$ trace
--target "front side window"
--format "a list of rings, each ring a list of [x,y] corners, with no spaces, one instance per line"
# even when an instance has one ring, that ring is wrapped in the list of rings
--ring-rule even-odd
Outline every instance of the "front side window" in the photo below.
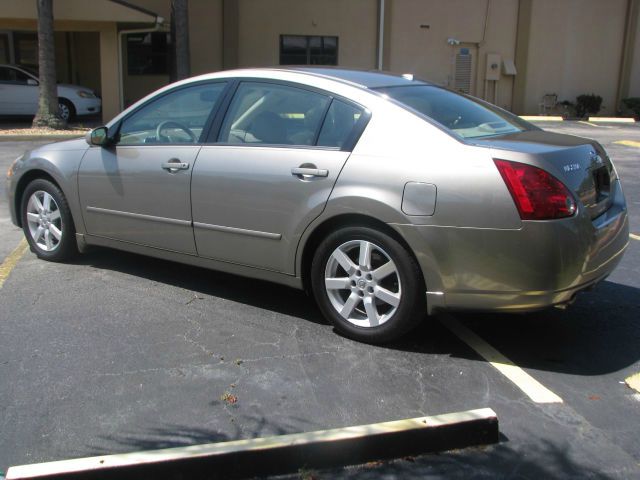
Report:
[[[230,106],[222,126],[219,138],[219,142],[234,144],[268,144],[309,146],[315,143],[320,126],[330,99],[326,95],[299,88],[276,84],[253,82],[243,82],[239,87]]]
[[[123,145],[156,144],[195,143],[199,142],[204,127],[210,115],[225,87],[226,83],[211,83],[192,86],[176,90],[146,104],[131,115],[124,119],[120,128],[118,144]]]
[[[469,97],[458,94],[440,87],[428,85],[411,85],[413,86],[388,87],[377,89],[382,93],[432,119],[447,129],[463,138],[478,138],[502,135],[519,132],[530,129],[528,124],[509,113],[474,100]]]
[[[338,37],[334,36],[316,36],[294,35],[281,35],[280,40],[280,65],[337,65],[338,61]]]

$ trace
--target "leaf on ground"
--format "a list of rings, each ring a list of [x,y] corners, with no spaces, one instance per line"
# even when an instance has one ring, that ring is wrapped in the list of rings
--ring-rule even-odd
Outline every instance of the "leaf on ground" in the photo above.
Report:
[[[237,396],[234,395],[229,392],[225,392],[221,395],[220,399],[228,405],[232,405],[236,403],[237,403],[238,399]]]

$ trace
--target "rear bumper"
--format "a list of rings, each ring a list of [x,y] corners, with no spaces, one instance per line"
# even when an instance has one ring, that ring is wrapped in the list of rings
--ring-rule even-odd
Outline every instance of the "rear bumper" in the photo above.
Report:
[[[510,230],[404,225],[392,225],[406,239],[420,263],[427,286],[427,297],[429,313],[442,309],[461,310],[525,312],[532,311],[570,302],[577,293],[594,285],[608,276],[619,263],[629,242],[629,230],[627,213],[622,190],[618,188],[611,209],[592,221],[584,211],[569,219],[549,221],[524,221],[520,229]]]

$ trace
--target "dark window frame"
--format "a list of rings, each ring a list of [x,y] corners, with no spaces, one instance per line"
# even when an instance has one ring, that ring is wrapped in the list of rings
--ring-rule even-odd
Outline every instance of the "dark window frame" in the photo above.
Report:
[[[125,44],[127,60],[126,70],[128,76],[171,75],[171,62],[172,40],[171,35],[167,32],[144,32],[126,34]],[[136,69],[135,59],[142,57],[148,57],[151,61],[149,70],[143,67]],[[142,42],[147,35],[150,35],[150,43],[148,46],[141,43],[136,44],[130,41],[130,37],[142,37]],[[159,39],[164,38],[164,44]],[[155,45],[156,40],[160,43]]]
[[[305,35],[281,34],[279,40],[279,65],[320,65],[337,66],[339,61],[339,37],[331,35]],[[291,53],[283,53],[285,40],[289,38],[305,39],[305,63],[291,62],[283,62],[283,57],[295,55]],[[333,39],[335,42],[335,55],[322,53],[318,54],[313,54],[312,52],[311,39],[320,39],[322,47],[320,47],[324,50],[325,39]],[[335,62],[325,63],[327,62],[317,63],[312,62],[314,57],[332,57],[335,56]]]

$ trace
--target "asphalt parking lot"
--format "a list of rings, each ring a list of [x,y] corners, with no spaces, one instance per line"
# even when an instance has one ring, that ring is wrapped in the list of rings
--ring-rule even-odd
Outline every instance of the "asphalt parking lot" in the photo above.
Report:
[[[316,478],[626,478],[640,478],[640,395],[623,382],[640,369],[640,126],[567,122],[540,124],[545,129],[599,139],[617,166],[627,198],[633,236],[620,267],[593,291],[580,296],[571,308],[526,315],[461,315],[432,318],[407,339],[386,347],[363,345],[335,335],[306,294],[285,287],[105,249],[95,249],[70,264],[46,263],[29,252],[22,256],[0,290],[0,473],[12,465],[315,430],[487,407],[498,413],[502,441],[496,445],[317,473]],[[533,378],[533,390],[555,394],[560,401],[539,404],[447,327],[452,322],[475,334]],[[0,186],[0,262],[19,245],[23,233],[9,222],[3,182]],[[0,171],[4,173],[15,156],[39,142],[0,142]]]

